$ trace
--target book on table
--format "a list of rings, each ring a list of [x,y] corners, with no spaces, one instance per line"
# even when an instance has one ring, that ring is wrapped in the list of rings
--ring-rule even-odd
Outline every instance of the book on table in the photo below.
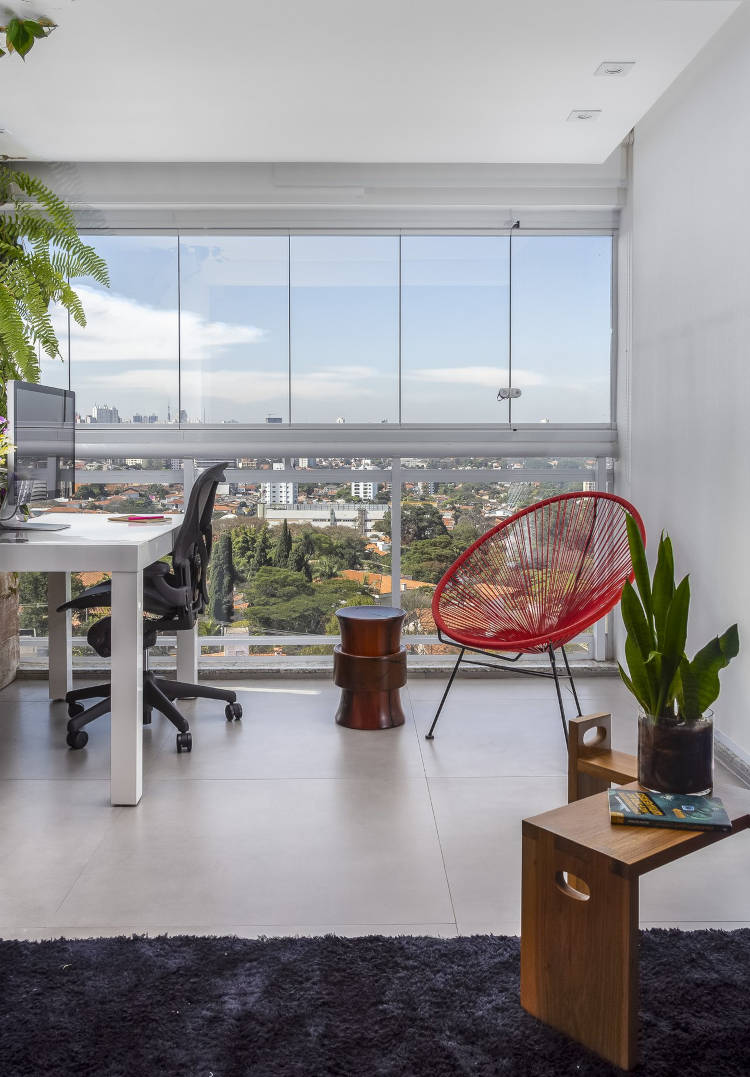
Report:
[[[697,830],[731,830],[731,823],[720,798],[703,795],[682,795],[657,793],[652,791],[614,788],[608,791],[610,819],[612,824]]]

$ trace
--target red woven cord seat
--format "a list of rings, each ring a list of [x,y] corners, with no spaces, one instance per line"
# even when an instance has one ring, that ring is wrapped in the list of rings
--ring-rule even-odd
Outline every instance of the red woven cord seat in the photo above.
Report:
[[[551,658],[552,674],[557,682],[554,652],[603,617],[619,602],[625,581],[633,578],[626,526],[627,516],[634,518],[645,542],[645,531],[639,513],[630,503],[615,495],[591,491],[559,495],[522,510],[485,534],[463,553],[440,580],[433,597],[432,612],[440,635],[466,649],[519,654],[547,652]],[[572,686],[572,678],[564,651],[563,656]]]

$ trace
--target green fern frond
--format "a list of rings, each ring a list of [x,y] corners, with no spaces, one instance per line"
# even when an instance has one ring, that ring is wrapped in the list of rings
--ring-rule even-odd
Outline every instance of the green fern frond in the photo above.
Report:
[[[13,377],[35,382],[39,376],[38,347],[51,357],[60,357],[60,349],[50,313],[52,305],[61,305],[80,326],[86,325],[82,302],[69,283],[76,278],[88,278],[102,286],[110,286],[106,262],[79,238],[71,208],[38,178],[0,163],[0,376],[0,414],[5,412],[5,382]]]

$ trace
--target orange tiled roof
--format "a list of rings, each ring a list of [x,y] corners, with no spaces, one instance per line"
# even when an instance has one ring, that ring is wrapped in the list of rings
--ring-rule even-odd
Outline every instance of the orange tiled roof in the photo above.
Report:
[[[340,577],[360,583],[381,594],[390,594],[392,588],[391,575],[380,573],[376,571],[358,570],[344,570],[339,573]],[[410,580],[401,580],[405,589],[414,589],[422,587],[432,587],[433,585],[427,582]]]

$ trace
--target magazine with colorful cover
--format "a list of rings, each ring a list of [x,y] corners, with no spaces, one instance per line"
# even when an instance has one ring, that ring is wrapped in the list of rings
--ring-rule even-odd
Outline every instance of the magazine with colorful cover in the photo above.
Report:
[[[614,788],[608,791],[610,817],[612,824],[618,824],[700,830],[731,830],[731,823],[720,798],[701,795],[684,795],[656,793],[651,791]]]

